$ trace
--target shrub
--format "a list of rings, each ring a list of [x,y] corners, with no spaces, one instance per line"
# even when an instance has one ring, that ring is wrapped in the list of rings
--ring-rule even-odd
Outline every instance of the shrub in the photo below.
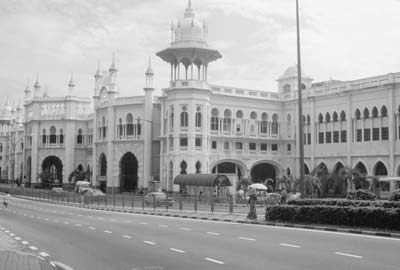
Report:
[[[400,201],[400,190],[395,190],[391,195],[389,199],[389,201]]]
[[[365,189],[361,189],[354,191],[349,191],[351,192],[347,193],[347,199],[358,200],[375,200],[377,196],[376,195],[376,194],[369,190]]]
[[[288,204],[293,205],[303,206],[310,205],[321,205],[330,206],[347,207],[345,206],[351,207],[349,206],[358,207],[372,207],[395,208],[400,208],[400,200],[399,202],[393,201],[369,201],[357,200],[337,199],[298,199],[296,200],[288,201]]]
[[[305,223],[311,223],[335,225],[339,225],[359,227],[368,227],[386,229],[393,229],[400,230],[400,209],[391,209],[380,207],[342,207],[318,205],[319,206],[306,206],[284,205],[272,206],[267,207],[265,216],[266,220],[281,221]]]

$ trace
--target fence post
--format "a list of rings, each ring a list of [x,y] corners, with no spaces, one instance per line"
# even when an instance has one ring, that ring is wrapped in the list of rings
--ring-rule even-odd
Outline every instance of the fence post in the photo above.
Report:
[[[229,196],[229,211],[231,215],[233,212],[233,196],[231,193]]]
[[[124,199],[124,195],[122,195],[122,207],[125,208],[124,205],[125,204]]]
[[[166,194],[166,210],[168,213],[169,201],[169,196],[167,192]]]
[[[194,210],[197,215],[198,204],[198,200],[197,195],[194,195]]]
[[[115,209],[115,201],[116,203],[115,198],[115,193],[113,193],[113,206]]]
[[[181,213],[183,208],[182,196],[183,195],[179,195],[179,209]]]
[[[211,198],[211,211],[213,215],[214,210],[214,206],[215,208],[214,203],[214,196],[212,193]]]
[[[142,196],[141,194],[142,208],[144,210],[145,203],[144,198],[143,194]]]
[[[132,192],[132,199],[131,206],[133,210],[134,207],[134,196],[135,196]]]
[[[156,196],[153,196],[153,206],[155,212],[156,210]]]
[[[107,200],[108,202],[107,198],[107,194],[105,194],[105,207],[107,207]]]

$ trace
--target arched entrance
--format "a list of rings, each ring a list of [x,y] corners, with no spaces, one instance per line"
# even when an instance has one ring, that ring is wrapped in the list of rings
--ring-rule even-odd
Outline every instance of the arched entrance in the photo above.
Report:
[[[54,156],[48,156],[43,160],[42,165],[42,172],[45,178],[41,180],[43,184],[46,185],[55,181],[53,180],[59,180],[59,183],[62,183],[63,176],[62,175],[62,170],[63,166],[61,161],[58,157]]]
[[[128,191],[132,191],[137,190],[138,178],[138,162],[136,157],[130,152],[126,152],[123,156],[120,161],[120,190],[121,192]]]
[[[250,174],[253,182],[256,183],[264,183],[265,180],[269,179],[273,179],[274,181],[274,186],[276,181],[275,180],[277,175],[277,171],[275,166],[271,164],[266,162],[262,162],[254,166],[251,170]]]

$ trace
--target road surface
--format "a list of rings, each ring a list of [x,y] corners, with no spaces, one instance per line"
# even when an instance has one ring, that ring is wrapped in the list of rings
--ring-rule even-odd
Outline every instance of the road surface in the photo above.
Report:
[[[288,228],[198,220],[84,209],[13,198],[7,210],[0,209],[0,233],[6,233],[17,239],[25,249],[36,250],[41,256],[49,258],[53,261],[62,261],[77,270],[100,270],[119,269],[123,270],[148,269],[270,269],[362,269],[400,270],[400,239]]]

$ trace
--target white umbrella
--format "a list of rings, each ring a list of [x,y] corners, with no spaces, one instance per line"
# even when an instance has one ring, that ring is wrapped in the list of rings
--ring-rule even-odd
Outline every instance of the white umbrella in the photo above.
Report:
[[[255,183],[251,185],[250,186],[250,187],[258,190],[267,190],[267,187],[263,184],[259,183]]]

